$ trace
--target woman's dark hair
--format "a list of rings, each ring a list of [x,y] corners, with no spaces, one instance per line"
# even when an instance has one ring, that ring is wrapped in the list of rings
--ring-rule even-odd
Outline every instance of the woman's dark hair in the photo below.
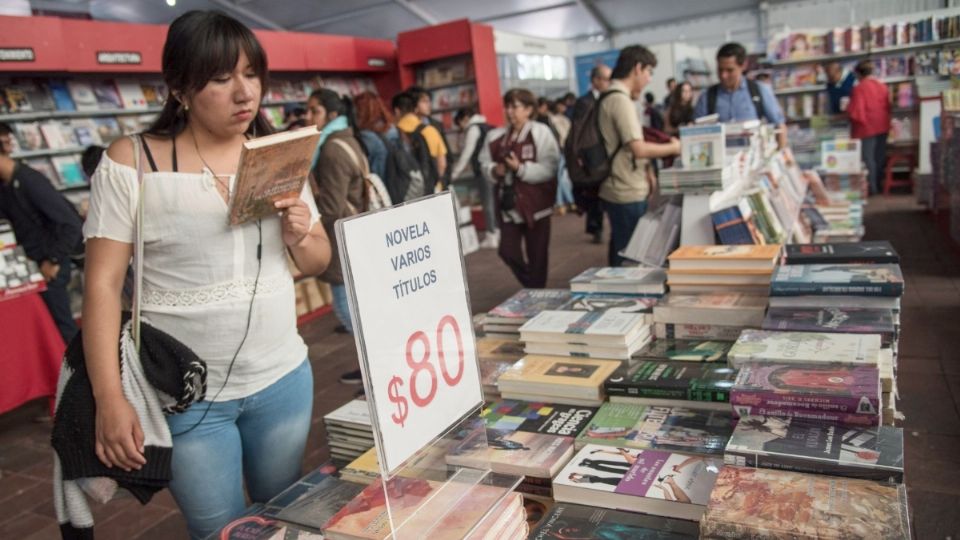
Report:
[[[638,64],[643,68],[648,66],[653,67],[657,67],[657,59],[654,53],[642,45],[631,45],[621,50],[614,68],[611,75],[611,79],[626,79]]]
[[[100,162],[105,149],[103,146],[97,145],[91,145],[84,150],[81,156],[81,166],[85,175],[89,178],[94,174]]]
[[[344,96],[342,97],[333,90],[326,88],[322,88],[312,92],[307,101],[315,101],[326,110],[327,114],[335,113],[339,116],[345,117],[348,125],[353,132],[354,137],[366,155],[370,155],[356,125],[353,104],[349,97]]]
[[[476,113],[476,107],[470,106],[460,108],[455,114],[454,121],[457,124],[464,119],[468,120],[473,117]]]
[[[405,115],[415,111],[417,100],[413,95],[407,92],[402,92],[395,95],[392,99],[391,105],[394,109],[399,110],[401,115]]]
[[[537,104],[538,108],[541,107],[545,107],[549,110],[552,101],[545,97],[539,97],[537,100]]]
[[[670,96],[670,105],[667,112],[667,116],[670,124],[673,128],[678,128],[684,125],[694,122],[694,111],[693,100],[687,103],[683,103],[682,98],[682,93],[685,86],[693,88],[688,81],[683,81],[676,85]]]
[[[146,131],[150,134],[173,138],[183,131],[187,124],[187,113],[177,95],[190,95],[203,89],[211,79],[234,70],[242,50],[260,81],[262,93],[268,88],[268,69],[266,53],[251,30],[235,19],[219,11],[202,11],[194,10],[183,14],[172,22],[169,28],[162,55],[162,75],[171,92],[158,118]],[[273,129],[261,114],[256,114],[247,131],[250,135],[262,135],[272,133]]]
[[[537,99],[533,92],[527,89],[521,88],[515,88],[507,91],[503,99],[504,105],[509,105],[518,102],[525,106],[529,107],[536,111],[537,107]]]
[[[862,78],[872,75],[874,71],[874,65],[872,60],[867,59],[859,62],[855,67],[855,71],[858,76]]]

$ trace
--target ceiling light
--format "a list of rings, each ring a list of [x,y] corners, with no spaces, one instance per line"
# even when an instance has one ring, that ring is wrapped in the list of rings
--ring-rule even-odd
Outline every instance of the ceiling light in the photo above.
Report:
[[[166,0],[166,4],[170,7],[175,7],[176,5],[176,0]]]

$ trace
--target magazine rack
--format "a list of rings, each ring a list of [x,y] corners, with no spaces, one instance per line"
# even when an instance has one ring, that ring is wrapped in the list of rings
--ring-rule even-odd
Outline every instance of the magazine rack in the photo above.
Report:
[[[462,538],[475,529],[523,479],[519,477],[494,473],[490,470],[448,466],[447,455],[468,444],[472,450],[489,447],[481,417],[483,398],[454,198],[449,191],[388,208],[338,221],[336,231],[366,395],[369,407],[386,506],[393,538]]]

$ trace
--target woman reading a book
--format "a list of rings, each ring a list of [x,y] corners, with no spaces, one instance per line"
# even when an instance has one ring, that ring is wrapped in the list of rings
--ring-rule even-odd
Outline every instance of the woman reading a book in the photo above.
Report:
[[[268,74],[265,52],[250,29],[222,13],[191,11],[171,23],[163,52],[162,72],[171,94],[157,120],[143,136],[143,233],[142,312],[144,321],[174,337],[205,361],[208,372],[206,398],[183,413],[166,417],[173,443],[170,488],[185,517],[192,538],[203,538],[242,513],[246,506],[244,486],[253,502],[265,502],[298,479],[311,418],[313,386],[307,349],[296,328],[293,280],[287,264],[288,252],[301,272],[311,276],[325,271],[330,259],[330,243],[320,222],[309,185],[297,196],[276,202],[276,214],[236,226],[228,225],[228,213],[242,147],[247,140],[271,132],[258,110]],[[89,216],[84,230],[87,240],[83,343],[96,406],[96,455],[105,466],[128,471],[160,466],[145,459],[143,430],[137,414],[122,392],[118,348],[122,284],[133,252],[136,208],[140,198],[135,141],[124,137],[111,144],[93,178]]]

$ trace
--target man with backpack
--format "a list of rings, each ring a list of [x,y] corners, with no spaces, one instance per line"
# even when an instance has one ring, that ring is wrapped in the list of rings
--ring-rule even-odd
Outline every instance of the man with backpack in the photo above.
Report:
[[[447,149],[441,134],[438,129],[431,125],[424,124],[421,118],[416,114],[417,106],[417,99],[414,95],[404,92],[393,97],[392,104],[403,149],[413,155],[420,166],[424,181],[424,195],[433,193],[436,185],[443,177],[447,168]]]
[[[591,86],[586,93],[576,100],[574,107],[567,109],[571,120],[571,130],[576,129],[577,123],[582,123],[585,113],[594,106],[599,96],[609,88],[611,80],[611,68],[601,63],[591,69],[590,76]],[[574,190],[574,198],[577,205],[586,214],[585,223],[585,232],[592,236],[593,243],[598,244],[602,243],[603,227],[603,212],[602,203],[594,191]],[[566,143],[564,146],[566,155]]]
[[[782,149],[786,146],[786,135],[785,118],[771,87],[751,80],[744,76],[746,65],[746,50],[741,44],[732,42],[724,45],[717,51],[717,67],[720,83],[713,85],[699,96],[695,109],[695,118],[717,114],[719,122],[741,122],[753,120],[763,120],[777,127],[777,142]]]
[[[675,137],[669,143],[657,144],[644,141],[642,128],[635,105],[651,78],[658,59],[649,49],[639,45],[633,45],[622,49],[612,73],[612,81],[609,89],[598,98],[592,110],[587,113],[583,128],[572,132],[572,155],[568,155],[567,160],[572,180],[582,185],[591,181],[599,182],[598,194],[610,222],[611,234],[608,252],[608,265],[620,266],[623,261],[619,254],[626,246],[637,224],[647,209],[647,200],[656,188],[656,179],[649,165],[649,160],[679,154],[681,145]],[[596,134],[588,133],[591,128]]]
[[[15,161],[8,156],[6,150],[10,145],[3,140],[12,136],[12,131],[7,124],[0,124],[0,210],[0,214],[10,221],[18,241],[30,259],[36,261],[46,282],[47,290],[41,295],[65,342],[70,342],[77,330],[70,304],[70,298],[67,286],[71,277],[72,265],[70,256],[78,252],[82,242],[81,219],[75,208],[51,183],[44,175],[24,164]]]
[[[474,107],[466,107],[458,110],[454,117],[454,122],[464,135],[464,140],[460,155],[452,169],[451,180],[455,181],[462,178],[473,180],[478,187],[484,214],[484,222],[486,233],[479,245],[485,249],[497,249],[499,245],[499,230],[497,225],[493,195],[493,185],[483,177],[479,157],[485,143],[487,134],[492,128],[485,116],[477,113]]]

